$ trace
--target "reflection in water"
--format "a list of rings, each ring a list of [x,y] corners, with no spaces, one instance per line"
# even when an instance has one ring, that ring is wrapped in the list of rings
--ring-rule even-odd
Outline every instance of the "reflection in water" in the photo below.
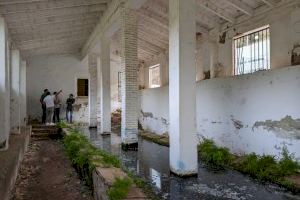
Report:
[[[120,137],[115,134],[111,134],[110,136],[102,136],[97,133],[96,129],[82,129],[85,135],[90,138],[91,142],[97,147],[115,155],[119,157],[123,166],[127,167],[130,171],[134,172],[139,176],[143,177],[148,180],[149,183],[153,185],[153,189],[157,195],[161,197],[161,199],[169,199],[174,200],[185,199],[218,200],[228,199],[239,200],[299,200],[300,196],[294,196],[284,190],[272,185],[263,185],[250,178],[235,171],[214,169],[199,162],[198,177],[182,178],[170,174],[169,165],[169,148],[162,146],[156,144],[139,138],[139,151],[123,151],[120,144],[121,142]]]
[[[155,170],[151,168],[150,169],[150,174],[152,182],[153,182],[158,189],[161,189],[161,177],[160,173]]]

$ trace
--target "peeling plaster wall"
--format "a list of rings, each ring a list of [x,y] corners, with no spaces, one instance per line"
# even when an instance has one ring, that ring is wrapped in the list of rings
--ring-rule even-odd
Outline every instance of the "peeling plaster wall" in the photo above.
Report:
[[[39,99],[44,89],[48,88],[51,92],[60,90],[61,88],[63,91],[62,97],[63,99],[63,103],[61,115],[61,118],[65,118],[65,110],[66,106],[65,103],[67,98],[70,93],[73,93],[76,97],[77,93],[77,78],[89,78],[88,69],[77,57],[70,55],[66,55],[64,56],[40,56],[34,57],[28,60],[27,77],[27,106],[28,114],[32,119],[37,118],[41,121],[41,116],[42,112],[40,104]],[[75,105],[74,112],[74,121],[84,123],[88,123],[88,100],[87,96],[82,98],[77,98]]]
[[[144,129],[161,135],[162,134],[168,132],[169,110],[169,95],[168,86],[165,87],[149,89],[142,90],[140,95],[141,97],[141,109],[139,117],[139,120],[141,124]]]
[[[219,78],[201,81],[197,83],[197,132],[200,140],[201,136],[215,140],[218,145],[225,146],[231,149],[232,152],[241,154],[254,152],[260,154],[270,154],[279,156],[283,146],[287,146],[290,152],[295,153],[296,157],[300,160],[300,105],[299,101],[300,97],[300,66],[296,66],[262,72],[258,72],[254,74],[233,77]],[[144,128],[156,133],[160,134],[168,128],[160,122],[162,117],[168,121],[168,87],[153,89],[149,89],[141,91],[141,108],[147,117],[140,117],[140,121]]]

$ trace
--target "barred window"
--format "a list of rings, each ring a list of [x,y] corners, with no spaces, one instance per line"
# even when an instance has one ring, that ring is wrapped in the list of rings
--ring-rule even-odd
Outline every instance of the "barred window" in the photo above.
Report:
[[[265,26],[260,28],[243,34],[239,36],[234,38],[233,44],[234,58],[234,74],[237,75],[252,73],[257,71],[270,69],[270,33],[269,26]]]
[[[149,67],[149,87],[152,88],[156,88],[161,86],[160,73],[160,64],[159,64]]]

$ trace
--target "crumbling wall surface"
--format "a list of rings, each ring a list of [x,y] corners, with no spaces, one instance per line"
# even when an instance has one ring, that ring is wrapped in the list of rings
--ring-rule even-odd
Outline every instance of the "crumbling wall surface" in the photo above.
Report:
[[[251,75],[246,75],[227,78],[221,78],[204,81],[198,84],[197,99],[197,129],[199,136],[202,136],[214,139],[220,145],[230,148],[233,152],[242,154],[254,152],[260,154],[269,154],[279,156],[285,145],[291,153],[295,153],[296,157],[300,159],[300,110],[299,101],[300,95],[299,91],[300,85],[300,66],[297,66],[268,71],[258,72]]]
[[[36,118],[41,120],[42,109],[40,104],[39,99],[42,93],[45,88],[49,89],[51,92],[58,91],[61,89],[63,90],[62,96],[62,100],[63,104],[61,112],[61,118],[65,118],[66,100],[71,93],[77,96],[76,92],[77,88],[77,79],[82,78],[86,79],[89,77],[88,72],[88,68],[80,60],[80,59],[75,56],[70,55],[58,56],[39,56],[33,57],[28,60],[27,77],[27,106],[28,114],[32,119]],[[78,98],[76,101],[74,111],[74,121],[84,123],[88,123],[88,98],[87,97],[83,98]]]
[[[217,144],[230,148],[232,152],[241,154],[246,153],[269,154],[278,156],[285,145],[291,153],[295,153],[296,157],[300,159],[300,100],[300,66],[294,66],[275,70],[258,72],[250,75],[246,75],[213,79],[201,81],[197,83],[197,114],[196,121],[198,138],[204,137],[214,139]],[[161,129],[167,129],[167,127],[160,123],[162,118],[169,120],[168,87],[144,90],[141,93],[141,105],[143,112],[140,117],[143,127],[161,135]]]
[[[168,87],[160,87],[162,88],[157,88],[142,90],[140,95],[141,107],[139,118],[139,121],[143,128],[144,129],[148,131],[156,133],[161,135],[167,132],[168,132],[169,114],[169,94]]]

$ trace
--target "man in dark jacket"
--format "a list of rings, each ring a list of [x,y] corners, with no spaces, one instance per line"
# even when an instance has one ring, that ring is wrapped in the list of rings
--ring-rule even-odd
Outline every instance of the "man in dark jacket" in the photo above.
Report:
[[[46,122],[46,105],[44,103],[44,98],[48,95],[46,94],[50,91],[47,89],[45,89],[43,94],[42,94],[40,98],[40,102],[42,106],[42,123],[45,124]]]
[[[67,106],[66,113],[66,118],[68,123],[72,123],[73,113],[73,104],[75,103],[75,99],[73,98],[73,94],[70,94],[69,97],[66,102]]]

